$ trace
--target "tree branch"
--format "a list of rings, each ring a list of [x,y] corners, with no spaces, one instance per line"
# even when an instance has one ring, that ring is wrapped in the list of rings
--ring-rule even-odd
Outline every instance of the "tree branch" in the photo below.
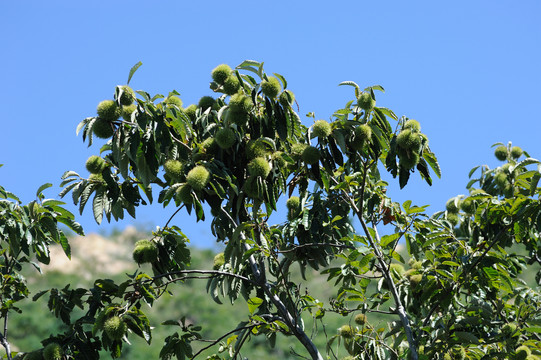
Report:
[[[8,325],[8,313],[6,313],[4,320],[4,326],[3,333],[0,333],[0,342],[5,349],[6,351],[6,355],[8,360],[12,359],[11,355],[11,351],[9,342],[7,341]]]
[[[257,286],[262,288],[267,296],[288,325],[295,336],[308,351],[313,360],[323,360],[322,356],[315,345],[302,328],[291,313],[287,309],[287,308],[280,298],[272,291],[272,286],[265,280],[263,264],[258,264],[252,253],[248,259],[253,273],[256,279]],[[239,226],[238,221],[234,219],[222,208],[222,212],[229,218],[235,228]],[[246,242],[246,238],[243,231],[240,236],[246,250],[248,251],[252,249]]]
[[[360,199],[359,208],[356,204],[355,201],[345,189],[342,190],[345,196],[358,218],[377,259],[383,272],[383,276],[387,283],[397,306],[396,311],[403,325],[411,353],[411,358],[414,360],[418,360],[418,355],[412,329],[403,305],[393,280],[388,270],[388,267],[380,250],[378,244],[380,241],[379,235],[375,226],[374,227],[374,231],[376,239],[373,239],[366,223],[362,215],[362,211],[364,204],[364,193],[366,182],[367,171],[370,163],[365,163],[363,176],[363,180],[361,184]]]
[[[293,249],[282,250],[278,250],[275,252],[284,254],[285,253],[293,252],[298,249],[306,247],[320,247],[325,246],[334,247],[340,249],[354,249],[356,248],[350,245],[340,244],[319,243],[307,243],[305,244],[297,245],[293,245]]]
[[[257,285],[257,283],[250,279],[244,276],[236,274],[223,271],[213,270],[181,270],[172,272],[162,274],[152,277],[153,278],[146,281],[151,282],[157,279],[168,276],[173,275],[195,274],[199,274],[212,275],[211,277],[217,276],[219,275],[228,276],[240,279],[248,282],[254,285]],[[170,282],[174,282],[180,279],[174,279]],[[205,277],[208,278],[210,277]]]
[[[247,329],[251,329],[262,324],[264,324],[260,322],[257,323],[237,328],[228,332],[220,337],[218,339],[213,341],[208,345],[204,347],[197,352],[193,355],[192,359],[196,358],[199,354],[215,345],[221,341],[221,340],[234,333],[237,332]]]

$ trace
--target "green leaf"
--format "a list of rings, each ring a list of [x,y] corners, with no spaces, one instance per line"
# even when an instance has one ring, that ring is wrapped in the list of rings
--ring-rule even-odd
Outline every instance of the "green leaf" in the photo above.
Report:
[[[100,224],[103,218],[104,205],[106,200],[105,199],[106,195],[103,187],[99,187],[96,191],[93,201],[93,212],[95,220],[98,224]]]
[[[530,196],[533,196],[536,192],[538,183],[541,178],[541,173],[537,172],[539,173],[534,174],[532,177],[530,184]]]
[[[365,91],[373,90],[377,90],[382,92],[385,93],[385,92],[384,88],[380,85],[374,85],[372,86],[371,86],[365,89]]]
[[[441,170],[435,154],[430,151],[425,150],[423,153],[423,157],[424,159],[430,166],[438,178],[441,178]]]
[[[359,85],[352,81],[344,81],[340,83],[339,82],[338,86],[342,86],[346,85],[348,86],[352,86],[357,89],[360,89]]]
[[[130,70],[127,82],[127,84],[129,84],[132,77],[137,70],[142,64],[142,62],[140,61],[134,65]]]
[[[284,91],[287,87],[287,82],[285,78],[280,74],[276,73],[272,73],[282,82]]]
[[[399,177],[399,184],[401,189],[405,187],[407,184],[410,176],[410,172],[409,171],[404,169],[401,167],[400,166]]]
[[[52,184],[50,183],[46,183],[42,185],[41,185],[38,189],[36,193],[36,197],[40,198],[42,194],[43,191],[48,188],[52,187]]]
[[[42,290],[44,291],[40,291],[37,293],[32,297],[32,301],[36,301],[42,296],[51,290]]]
[[[531,333],[540,333],[541,335],[541,326],[532,326],[530,327],[524,328],[525,331]]]
[[[42,205],[45,206],[66,205],[65,204],[65,202],[57,200],[51,199],[46,199],[42,201]]]
[[[396,233],[389,235],[385,235],[381,238],[381,242],[380,244],[382,248],[384,248],[391,243],[392,243],[397,240],[400,236],[400,233],[396,232],[398,233]]]
[[[466,343],[468,343],[479,344],[479,340],[477,336],[476,336],[470,332],[461,331],[457,331],[453,334],[458,338]]]
[[[250,314],[252,314],[252,316],[259,306],[263,303],[263,302],[262,298],[254,297],[248,300],[247,303],[249,310]]]
[[[60,243],[64,251],[64,252],[68,258],[69,259],[71,260],[71,248],[68,241],[67,237],[63,234],[65,233],[61,233],[60,239]]]
[[[395,120],[398,120],[398,116],[391,110],[387,108],[383,107],[376,107],[377,111],[378,111]]]

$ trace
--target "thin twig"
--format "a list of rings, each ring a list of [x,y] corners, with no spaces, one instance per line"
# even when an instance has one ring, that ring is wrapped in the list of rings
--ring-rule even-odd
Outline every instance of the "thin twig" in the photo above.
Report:
[[[220,337],[216,340],[212,341],[212,343],[207,346],[204,347],[197,352],[193,355],[192,359],[196,358],[199,354],[215,345],[221,341],[221,340],[230,335],[236,332],[238,332],[246,329],[250,329],[260,325],[264,323],[259,322],[257,323],[246,326],[237,328],[226,333]]]
[[[298,249],[306,247],[318,247],[327,246],[336,248],[341,249],[354,249],[356,248],[350,245],[340,244],[319,243],[306,243],[308,244],[295,245],[294,244],[292,249],[284,250],[279,250],[275,251],[278,253],[282,253],[282,254],[296,251]]]
[[[250,283],[254,285],[258,285],[254,281],[244,276],[237,274],[216,270],[180,270],[163,274],[157,275],[146,281],[149,282],[155,281],[155,280],[160,278],[165,277],[172,275],[195,274],[204,274],[213,275],[212,277],[220,275],[234,277]],[[174,279],[170,282],[173,282],[180,279]]]

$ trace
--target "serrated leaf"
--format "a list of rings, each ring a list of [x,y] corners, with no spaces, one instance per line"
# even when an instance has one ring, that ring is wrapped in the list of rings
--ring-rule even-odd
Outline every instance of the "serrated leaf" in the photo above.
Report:
[[[535,193],[537,189],[537,186],[541,177],[541,173],[537,173],[533,175],[530,184],[530,196],[533,196]]]
[[[461,331],[457,331],[453,334],[455,335],[461,340],[465,341],[467,343],[479,344],[479,340],[478,337],[473,334],[469,332]]]
[[[381,239],[381,240],[380,244],[382,248],[384,248],[391,243],[395,241],[400,237],[400,233],[393,233],[395,234],[388,235],[384,235]]]
[[[103,215],[105,200],[104,198],[106,195],[103,187],[99,187],[96,191],[93,201],[93,212],[95,220],[100,225],[103,218]]]
[[[287,82],[285,78],[280,74],[276,73],[272,73],[282,82],[284,91],[287,87]]]
[[[130,82],[132,77],[137,70],[142,64],[142,62],[140,61],[134,65],[130,70],[127,82],[128,85]]]
[[[435,154],[430,151],[425,150],[423,153],[423,157],[426,162],[427,162],[434,172],[438,178],[441,178],[441,170]]]
[[[53,186],[52,185],[51,183],[46,183],[42,185],[37,189],[36,196],[39,198],[44,190]]]
[[[48,290],[42,290],[44,291],[40,291],[37,293],[32,297],[32,301],[36,301],[42,296],[48,292],[50,291]]]
[[[398,120],[398,116],[390,109],[383,107],[376,107],[379,111],[389,117],[390,117],[395,120]]]

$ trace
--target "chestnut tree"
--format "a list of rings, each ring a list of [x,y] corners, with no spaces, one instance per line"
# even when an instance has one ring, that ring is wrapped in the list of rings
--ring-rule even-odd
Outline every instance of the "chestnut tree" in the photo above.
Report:
[[[207,359],[240,358],[243,346],[256,336],[265,337],[272,346],[278,333],[296,338],[311,359],[337,358],[366,359],[535,359],[541,352],[541,295],[521,279],[520,274],[541,264],[541,215],[539,162],[517,146],[497,144],[495,155],[504,165],[494,169],[483,166],[472,169],[467,194],[450,198],[445,210],[428,216],[426,208],[409,201],[399,204],[388,197],[388,179],[405,188],[411,176],[419,176],[431,186],[433,173],[440,178],[440,168],[418,121],[398,116],[375,100],[384,89],[378,85],[363,88],[349,80],[339,85],[352,87],[352,98],[325,121],[310,114],[301,122],[295,97],[283,75],[266,73],[261,62],[245,61],[233,69],[224,63],[212,70],[210,87],[215,96],[203,96],[197,105],[184,106],[179,93],[173,90],[166,96],[131,90],[128,82],[141,63],[132,68],[126,85],[116,87],[113,98],[99,103],[96,115],[82,120],[77,129],[90,147],[95,137],[107,139],[97,154],[87,159],[88,178],[70,170],[63,175],[61,197],[69,195],[81,211],[89,205],[97,222],[122,219],[126,213],[135,218],[137,207],[155,202],[171,209],[172,216],[147,239],[137,242],[133,253],[136,264],[148,264],[120,283],[99,279],[91,289],[53,289],[35,296],[49,295],[49,309],[70,327],[68,332],[51,335],[42,345],[54,344],[61,358],[98,358],[102,349],[119,358],[130,337],[139,336],[151,344],[151,320],[145,315],[143,304],[153,305],[162,295],[181,290],[184,279],[205,278],[209,295],[218,303],[244,301],[250,311],[217,340],[202,339],[201,324],[189,324],[183,319],[172,319],[161,324],[173,328],[162,346],[161,358],[199,358],[202,351],[215,346],[216,352]],[[210,218],[212,233],[226,250],[216,256],[213,269],[191,269],[188,240],[174,221],[184,211],[198,221]],[[337,293],[329,302],[313,297],[310,290],[291,280],[298,268],[303,277],[308,270],[323,273]],[[325,317],[332,312],[344,315],[344,326],[327,333],[327,348],[317,348],[312,339],[312,326],[325,323]],[[370,324],[370,313],[385,313],[391,321],[380,329]],[[76,306],[84,310],[84,317],[72,318],[69,313]],[[287,214],[282,222],[271,223],[275,212]],[[407,257],[396,250],[399,242],[407,248]],[[35,350],[44,356],[47,348]]]

